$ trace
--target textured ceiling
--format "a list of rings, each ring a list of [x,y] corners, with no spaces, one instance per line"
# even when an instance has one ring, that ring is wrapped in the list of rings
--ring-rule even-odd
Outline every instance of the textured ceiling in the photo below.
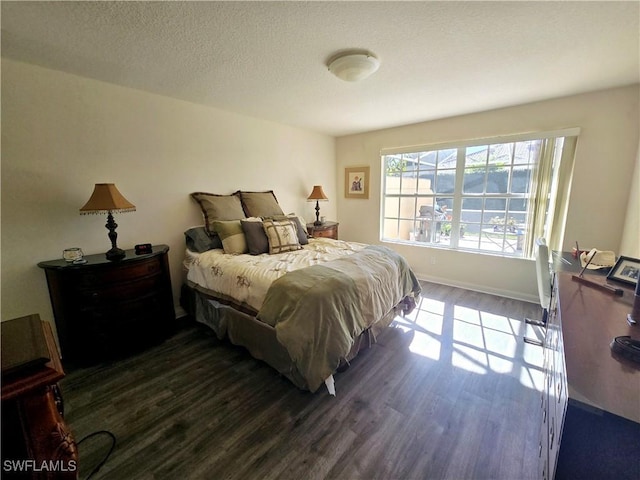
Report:
[[[58,70],[333,135],[344,135],[640,82],[640,2],[342,2],[2,2],[2,56]],[[357,83],[342,82],[327,71],[326,61],[338,51],[348,49],[367,49],[380,58],[381,67],[372,77]]]

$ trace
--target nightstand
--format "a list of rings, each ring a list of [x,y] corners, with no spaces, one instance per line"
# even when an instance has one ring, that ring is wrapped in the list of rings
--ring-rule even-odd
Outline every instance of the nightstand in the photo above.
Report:
[[[314,225],[314,223],[309,223],[306,225],[309,236],[310,235],[313,237],[318,237],[331,238],[337,240],[338,238],[338,227],[339,223],[335,222],[328,221],[320,225]]]
[[[105,253],[85,256],[87,263],[79,265],[70,264],[61,259],[41,262],[37,265],[45,270],[64,365],[87,365],[123,356],[168,338],[175,325],[175,315],[168,260],[168,245],[155,245],[149,254],[136,255],[134,250],[127,250],[125,259],[115,261],[106,260]]]

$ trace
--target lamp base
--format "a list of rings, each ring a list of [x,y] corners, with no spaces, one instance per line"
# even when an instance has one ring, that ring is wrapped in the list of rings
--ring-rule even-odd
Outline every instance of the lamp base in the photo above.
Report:
[[[106,256],[107,260],[114,261],[123,259],[126,255],[125,251],[119,248],[115,247],[106,252]]]
[[[314,226],[319,226],[323,225],[323,222],[319,220],[317,220],[313,222]]]

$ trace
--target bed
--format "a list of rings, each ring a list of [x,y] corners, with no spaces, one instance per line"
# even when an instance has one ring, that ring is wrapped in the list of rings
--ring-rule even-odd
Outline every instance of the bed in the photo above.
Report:
[[[224,196],[198,192],[192,195],[202,208],[206,225],[185,231],[187,246],[184,260],[186,287],[191,299],[189,310],[196,320],[210,327],[219,338],[244,347],[255,357],[269,364],[299,388],[315,392],[324,384],[331,394],[336,394],[332,374],[348,365],[361,349],[369,347],[397,315],[411,312],[420,293],[419,283],[403,257],[386,247],[324,238],[308,238],[302,220],[296,215],[282,213],[273,192],[249,192],[248,197],[260,197],[259,208],[242,201],[241,193]],[[212,212],[211,205],[201,203],[203,197],[220,208]]]

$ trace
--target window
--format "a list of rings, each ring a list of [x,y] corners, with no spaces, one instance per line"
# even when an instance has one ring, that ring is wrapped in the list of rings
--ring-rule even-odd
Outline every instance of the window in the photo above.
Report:
[[[559,132],[496,138],[456,145],[443,145],[402,150],[396,149],[382,152],[383,171],[382,240],[404,242],[512,256],[532,257],[534,238],[545,236],[553,247],[562,236],[569,181],[578,128]]]

